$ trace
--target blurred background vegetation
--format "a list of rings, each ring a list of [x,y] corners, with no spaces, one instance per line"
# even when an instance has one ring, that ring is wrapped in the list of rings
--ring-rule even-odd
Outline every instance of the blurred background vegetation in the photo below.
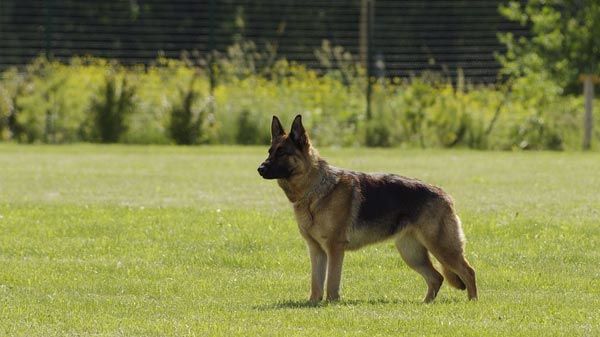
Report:
[[[5,67],[0,76],[0,140],[26,143],[113,142],[149,144],[265,144],[269,142],[270,115],[280,115],[287,124],[295,114],[303,114],[314,142],[322,146],[357,146],[464,147],[479,149],[569,150],[581,148],[584,105],[579,78],[581,74],[597,74],[600,32],[600,5],[595,0],[504,2],[497,10],[502,19],[522,26],[529,33],[498,32],[497,42],[503,47],[494,55],[500,68],[493,80],[475,81],[458,66],[450,72],[438,69],[425,69],[419,72],[378,74],[365,66],[359,50],[347,49],[327,39],[320,39],[320,45],[312,47],[313,62],[302,62],[280,53],[276,45],[250,37],[242,10],[228,22],[233,33],[228,45],[220,50],[182,52],[179,57],[160,55],[150,61],[138,62],[109,57],[40,55],[26,65]],[[367,90],[370,81],[371,116],[366,114]],[[597,126],[594,137],[596,143],[600,138]]]

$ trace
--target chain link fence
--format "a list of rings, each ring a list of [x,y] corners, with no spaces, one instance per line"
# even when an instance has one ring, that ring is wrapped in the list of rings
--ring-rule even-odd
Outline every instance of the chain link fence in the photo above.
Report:
[[[333,46],[341,46],[365,66],[369,62],[377,71],[376,75],[405,77],[425,71],[435,71],[453,79],[461,72],[467,80],[476,83],[491,83],[496,81],[499,67],[494,54],[503,50],[495,34],[501,31],[510,31],[516,34],[526,34],[526,29],[514,23],[507,22],[498,12],[499,0],[452,0],[417,1],[371,0],[256,0],[114,0],[86,2],[71,0],[2,0],[0,4],[0,68],[26,64],[41,53],[64,61],[74,55],[88,55],[116,59],[125,64],[150,63],[160,55],[177,59],[184,50],[196,50],[203,54],[213,50],[224,51],[231,45],[242,38],[252,41],[260,48],[271,48],[280,57],[299,62],[320,70],[325,67],[314,54],[326,39]]]

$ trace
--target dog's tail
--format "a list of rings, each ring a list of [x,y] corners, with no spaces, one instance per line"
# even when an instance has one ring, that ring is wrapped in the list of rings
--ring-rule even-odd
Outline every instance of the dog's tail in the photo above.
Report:
[[[442,270],[444,277],[450,285],[458,289],[463,290],[467,289],[465,284],[460,278],[457,274],[449,270],[446,266],[442,265]]]

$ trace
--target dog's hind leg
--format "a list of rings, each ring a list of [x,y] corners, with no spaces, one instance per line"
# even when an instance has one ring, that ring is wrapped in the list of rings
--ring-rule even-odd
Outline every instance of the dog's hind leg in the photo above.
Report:
[[[407,264],[410,267],[419,273],[426,281],[428,288],[427,293],[423,301],[428,303],[434,300],[443,282],[443,277],[432,265],[427,249],[410,233],[402,233],[396,240],[395,244],[403,259]]]
[[[466,287],[469,300],[476,300],[478,295],[477,294],[476,279],[474,270],[465,258],[462,253],[456,252],[448,252],[438,248],[433,248],[431,251],[436,258],[448,271],[457,275]]]
[[[423,242],[427,248],[438,261],[442,264],[445,274],[454,278],[458,277],[460,281],[456,279],[448,282],[460,289],[466,287],[469,300],[477,300],[477,290],[475,272],[464,256],[464,238],[459,218],[452,214],[443,220],[442,230],[438,234],[436,238],[430,238],[425,236]]]
[[[455,288],[461,290],[465,290],[466,286],[462,280],[456,273],[452,272],[449,268],[444,265],[442,265],[442,273],[444,276],[445,280],[447,280],[450,285]]]

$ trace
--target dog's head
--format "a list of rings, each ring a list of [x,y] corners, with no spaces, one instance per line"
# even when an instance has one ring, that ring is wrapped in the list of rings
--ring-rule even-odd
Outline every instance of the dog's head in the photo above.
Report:
[[[261,176],[266,179],[290,179],[291,177],[305,173],[310,166],[311,162],[311,146],[310,141],[302,124],[302,118],[298,114],[293,121],[290,133],[286,134],[278,118],[273,116],[271,127],[271,145],[268,152],[269,154],[266,160],[258,167],[258,171]]]

